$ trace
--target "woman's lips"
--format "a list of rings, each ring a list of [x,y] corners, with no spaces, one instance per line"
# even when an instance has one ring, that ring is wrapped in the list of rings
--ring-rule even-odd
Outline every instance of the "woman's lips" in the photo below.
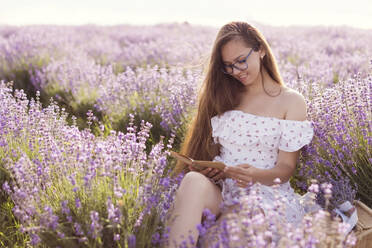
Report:
[[[238,80],[243,80],[247,78],[247,74],[244,74],[238,77],[240,79]]]

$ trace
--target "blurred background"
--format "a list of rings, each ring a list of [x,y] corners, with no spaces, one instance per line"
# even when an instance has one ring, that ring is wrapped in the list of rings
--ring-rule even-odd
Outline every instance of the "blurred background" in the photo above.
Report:
[[[106,25],[129,24],[141,25],[174,22],[188,22],[192,24],[197,24],[215,26],[220,26],[227,22],[234,20],[242,20],[276,26],[281,25],[344,25],[367,29],[372,29],[372,1],[367,0],[341,1],[324,1],[320,0],[306,1],[285,0],[281,1],[270,0],[264,1],[246,1],[242,0],[228,1],[217,0],[213,1],[202,1],[194,0],[182,1],[166,0],[148,1],[144,0],[128,1],[113,0],[101,1],[96,0],[86,1],[76,1],[72,0],[58,1],[36,0],[32,1],[26,0],[13,1],[1,0],[0,19],[0,24],[18,25],[45,24],[77,25],[88,24]]]

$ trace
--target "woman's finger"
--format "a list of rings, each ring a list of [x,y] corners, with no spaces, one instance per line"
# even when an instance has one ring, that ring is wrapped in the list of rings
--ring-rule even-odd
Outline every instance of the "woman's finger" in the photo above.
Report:
[[[207,168],[203,171],[205,171],[205,175],[209,177],[210,177],[211,173],[211,169],[209,168]]]
[[[237,178],[235,177],[241,178],[241,177],[246,180],[250,180],[251,178],[251,173],[249,169],[249,168],[234,167],[230,167],[224,170],[224,171],[228,177],[229,176],[231,178]]]
[[[235,177],[233,176],[240,174],[244,174],[246,173],[245,169],[243,169],[238,167],[234,168],[236,167],[230,167],[232,168],[228,168],[223,171],[227,174],[225,175],[227,175],[231,177]]]
[[[232,177],[233,179],[238,181],[241,180],[242,180],[242,181],[247,183],[252,181],[252,177],[240,174],[237,174],[239,175],[234,175],[236,176]]]
[[[215,175],[218,171],[214,171],[214,169],[212,168],[206,168],[202,170],[202,174],[208,177],[211,177]]]
[[[217,180],[216,181],[222,178],[223,178],[224,174],[224,172],[223,171],[219,171],[213,178],[213,180]]]
[[[223,176],[224,173],[221,171],[220,171],[212,178],[215,180],[220,180]]]
[[[244,184],[238,183],[237,186],[242,188],[246,188],[247,186],[247,184]]]
[[[203,169],[199,171],[201,173],[206,176],[207,176],[208,172],[209,172],[208,169],[208,168],[204,169]]]
[[[224,170],[227,172],[237,173],[238,172],[244,172],[245,170],[244,168],[232,166],[227,168]]]
[[[237,186],[241,187],[243,184],[243,182],[239,179],[234,179]]]
[[[247,164],[240,164],[235,167],[244,168],[248,168],[253,167],[251,165]]]
[[[246,188],[249,184],[250,186],[251,180],[246,181],[241,179],[236,179],[235,182],[236,180],[236,185],[240,187]]]
[[[208,176],[212,178],[219,174],[220,170],[216,169],[211,169],[209,173],[208,172]]]

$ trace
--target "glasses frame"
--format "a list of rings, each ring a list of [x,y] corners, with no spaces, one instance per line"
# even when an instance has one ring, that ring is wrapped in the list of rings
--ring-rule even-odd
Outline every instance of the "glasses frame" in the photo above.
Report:
[[[246,70],[248,67],[247,58],[248,60],[248,58],[251,54],[254,49],[253,47],[248,54],[244,59],[236,61],[235,63],[228,65],[224,64],[223,68],[221,69],[223,73],[230,75],[232,75],[234,72],[234,68],[239,70],[240,71]],[[245,68],[243,69],[240,68],[235,65],[236,63],[243,62],[243,60],[245,64]],[[232,70],[232,72],[230,73],[225,70],[225,67],[230,67]]]

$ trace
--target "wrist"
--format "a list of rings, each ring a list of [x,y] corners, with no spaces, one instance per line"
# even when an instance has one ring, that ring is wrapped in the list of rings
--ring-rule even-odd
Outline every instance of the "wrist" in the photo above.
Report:
[[[247,172],[248,176],[252,177],[253,179],[254,177],[254,176],[256,173],[258,169],[252,166],[248,168],[247,167]]]
[[[252,166],[253,167],[249,167],[247,170],[247,173],[250,178],[251,176],[252,182],[252,183],[256,183],[257,179],[257,175],[259,175],[259,170],[261,170],[257,168]]]

